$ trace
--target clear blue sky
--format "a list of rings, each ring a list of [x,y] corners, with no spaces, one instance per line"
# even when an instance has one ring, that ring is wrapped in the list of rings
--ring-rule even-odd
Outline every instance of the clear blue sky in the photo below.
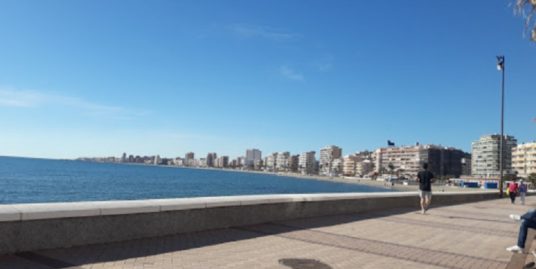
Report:
[[[471,143],[482,135],[499,132],[500,74],[495,68],[497,54],[506,54],[506,133],[514,135],[521,143],[536,139],[536,45],[523,36],[523,20],[513,15],[510,1],[240,1],[44,1],[5,0],[0,3],[0,155],[66,158],[82,156],[118,156],[124,152],[135,154],[158,154],[169,157],[182,156],[188,151],[194,151],[200,156],[212,151],[232,156],[243,155],[246,148],[259,148],[265,153],[287,150],[298,153],[332,144],[342,146],[344,154],[384,146],[389,138],[398,144],[431,143],[457,147],[470,152]]]

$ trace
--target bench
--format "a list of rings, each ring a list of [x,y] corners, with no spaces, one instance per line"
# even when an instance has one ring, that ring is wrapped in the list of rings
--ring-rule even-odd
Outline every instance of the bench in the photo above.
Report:
[[[512,255],[510,260],[506,268],[507,269],[513,269],[532,268],[536,268],[534,262],[531,262],[527,263],[527,256],[536,248],[533,248],[533,242],[536,235],[536,230],[534,229],[529,228],[527,234],[527,240],[526,240],[523,253],[515,253]]]

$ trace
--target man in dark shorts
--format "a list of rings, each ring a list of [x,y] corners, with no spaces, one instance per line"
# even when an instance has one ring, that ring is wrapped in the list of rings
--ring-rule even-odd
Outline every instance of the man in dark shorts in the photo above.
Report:
[[[428,208],[431,202],[432,194],[431,188],[432,180],[435,176],[429,171],[428,170],[428,164],[424,163],[422,166],[424,170],[420,171],[417,176],[419,182],[420,196],[421,213],[424,214]]]

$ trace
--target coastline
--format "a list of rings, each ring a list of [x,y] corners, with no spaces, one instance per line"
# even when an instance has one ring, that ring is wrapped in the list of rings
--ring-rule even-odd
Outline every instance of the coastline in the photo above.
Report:
[[[318,175],[304,175],[296,173],[282,172],[277,172],[259,171],[249,170],[227,169],[202,167],[174,167],[177,168],[185,168],[207,170],[218,171],[235,172],[259,174],[263,174],[275,176],[282,176],[300,179],[313,180],[319,181],[341,183],[361,185],[390,189],[397,192],[414,192],[419,190],[417,184],[404,185],[397,183],[393,185],[386,181],[352,177],[330,177]],[[434,183],[432,187],[433,192],[448,192],[471,191],[491,192],[496,191],[492,189],[470,188],[463,188],[456,186],[450,186]]]
[[[342,183],[360,185],[383,188],[397,192],[413,192],[418,191],[418,185],[416,184],[405,185],[398,183],[392,185],[387,181],[353,177],[332,177],[317,175],[305,175],[297,173],[283,172],[275,172],[251,170],[246,170],[223,168],[199,167],[164,165],[141,164],[137,163],[114,163],[112,164],[126,165],[130,165],[167,168],[184,169],[191,169],[213,171],[233,172],[257,174],[261,174],[275,176],[281,176],[299,179],[322,181],[327,182]],[[449,186],[435,183],[432,187],[434,192],[472,191],[482,191],[484,192],[497,191],[492,189],[470,188],[463,188],[456,186]],[[83,162],[83,160],[77,160]]]
[[[330,177],[318,175],[304,175],[296,173],[284,172],[277,172],[261,171],[249,170],[227,169],[218,168],[200,167],[166,166],[172,168],[181,168],[205,170],[216,171],[234,172],[258,174],[262,174],[274,176],[282,176],[300,179],[312,180],[328,182],[341,183],[360,185],[390,189],[397,192],[411,192],[418,191],[418,185],[415,184],[407,185],[396,183],[393,186],[386,181],[352,177]],[[494,190],[489,190],[477,188],[462,188],[455,186],[448,186],[440,184],[433,184],[433,192],[442,192],[465,191],[492,191]],[[160,167],[166,167],[165,165]]]

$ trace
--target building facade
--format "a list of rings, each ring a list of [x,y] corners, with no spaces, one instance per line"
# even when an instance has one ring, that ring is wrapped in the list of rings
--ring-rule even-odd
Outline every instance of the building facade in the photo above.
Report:
[[[320,150],[319,169],[319,173],[322,175],[331,175],[334,173],[333,160],[340,158],[341,158],[342,154],[342,149],[339,147],[332,145],[324,147]]]
[[[331,170],[329,174],[329,176],[338,176],[342,174],[343,172],[343,158],[336,158],[331,161]]]
[[[289,171],[289,164],[290,152],[286,151],[287,152],[280,152],[277,154],[276,165],[276,170],[279,171]]]
[[[299,168],[299,163],[300,155],[298,154],[299,155],[294,155],[290,156],[288,164],[290,173],[291,172],[298,172]]]
[[[256,149],[247,149],[246,152],[245,160],[245,164],[244,165],[249,168],[251,168],[253,167],[262,161],[262,154],[260,150]]]
[[[207,155],[206,162],[206,166],[210,167],[214,167],[215,166],[215,162],[217,158],[217,154],[215,153],[208,153]]]
[[[300,155],[299,160],[299,168],[298,168],[301,173],[307,175],[311,175],[315,173],[316,160],[315,155],[315,151],[308,151],[310,152],[305,152]]]
[[[348,155],[343,158],[343,175],[346,176],[355,176],[356,174],[356,164],[357,158],[353,155]]]
[[[518,176],[526,178],[531,174],[536,174],[536,142],[532,142],[530,143],[526,143],[519,145],[512,149],[512,169],[516,172]]]
[[[422,168],[422,163],[427,163],[430,171],[437,177],[459,177],[462,173],[462,159],[467,154],[459,149],[448,147],[444,147],[436,145],[416,145],[414,146],[406,146],[396,147],[392,146],[378,149],[375,153],[375,170],[380,174],[394,174],[411,178],[415,178],[417,174]]]
[[[473,176],[482,177],[489,177],[498,178],[500,175],[500,152],[499,152],[501,137],[500,135],[484,135],[479,140],[472,142],[472,150],[471,169]],[[512,136],[505,136],[504,138],[503,159],[503,170],[505,174],[513,172],[512,167],[512,149],[517,146],[517,140]]]
[[[195,166],[195,156],[194,152],[189,152],[185,154],[184,165],[187,166]]]
[[[278,155],[278,153],[273,153],[267,156],[266,155],[265,162],[265,170],[270,171],[275,171],[276,167],[276,163]]]
[[[373,172],[374,168],[374,164],[372,160],[370,159],[366,159],[362,160],[358,160],[360,161],[356,162],[355,175],[361,177],[363,177]]]

